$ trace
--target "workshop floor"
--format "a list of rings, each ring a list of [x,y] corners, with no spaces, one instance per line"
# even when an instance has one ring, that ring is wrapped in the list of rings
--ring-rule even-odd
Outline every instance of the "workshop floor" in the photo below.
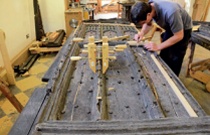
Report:
[[[51,54],[46,54],[42,56],[39,57],[35,63],[31,68],[29,71],[29,76],[23,77],[16,77],[16,84],[15,86],[11,86],[9,87],[12,92],[23,106],[25,106],[33,92],[35,88],[42,87],[46,84],[45,83],[41,81],[42,76],[44,75],[53,61],[56,55],[56,53],[49,53]],[[5,95],[1,95],[0,98],[0,135],[7,135],[17,118],[18,118],[19,114],[18,112],[8,100],[3,96]]]
[[[54,59],[56,54],[54,53],[50,53],[52,54],[46,54],[40,57],[29,71],[29,76],[25,77],[17,77],[16,80],[16,85],[14,86],[10,86],[10,88],[13,93],[17,98],[23,106],[25,106],[35,88],[40,87],[42,87],[46,84],[42,82],[41,83],[41,79],[44,74],[48,69]],[[205,90],[205,86],[201,83],[191,78],[187,78],[185,77],[188,57],[189,55],[189,50],[188,48],[182,68],[180,76],[181,81],[182,81],[187,88],[204,109],[209,116],[210,114],[210,93],[209,93]],[[0,97],[0,135],[7,135],[13,124],[16,120],[18,118],[19,114],[9,101],[2,95]],[[204,60],[202,59],[206,58],[210,58],[210,54],[209,51],[199,46],[196,46],[194,58],[194,61]],[[157,43],[160,43],[159,33],[157,31],[153,37],[153,41]]]

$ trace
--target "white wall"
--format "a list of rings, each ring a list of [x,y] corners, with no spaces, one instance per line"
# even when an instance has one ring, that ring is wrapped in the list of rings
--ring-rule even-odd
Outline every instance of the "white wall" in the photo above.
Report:
[[[39,0],[39,4],[42,18],[42,21],[45,32],[50,32],[55,31],[59,29],[64,29],[65,31],[65,25],[64,10],[65,12],[64,4],[64,0]]]
[[[5,32],[6,38],[6,44],[10,59],[11,60],[12,59],[21,51],[34,39],[35,39],[34,28],[31,26],[34,26],[33,14],[33,10],[31,5],[33,1],[25,0],[12,1],[8,0],[1,0],[0,9],[0,28]],[[1,59],[0,60],[0,65],[2,66],[4,65],[2,61],[2,57],[0,54]],[[29,38],[26,38],[26,35],[29,34]]]
[[[0,0],[0,29],[1,29],[5,32],[6,36],[6,44],[10,59],[11,60],[17,56],[22,50],[36,38],[35,35],[34,13],[33,4],[33,0],[19,0],[15,1],[7,0]],[[42,19],[43,25],[45,32],[50,32],[55,31],[59,29],[64,29],[65,31],[64,6],[64,0],[40,0],[39,3]],[[0,57],[0,66],[4,66],[1,54]],[[27,34],[29,34],[29,38],[25,38]]]

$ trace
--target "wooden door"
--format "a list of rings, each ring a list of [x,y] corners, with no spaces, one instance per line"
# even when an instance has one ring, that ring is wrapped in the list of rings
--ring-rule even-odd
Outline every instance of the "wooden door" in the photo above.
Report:
[[[204,21],[208,10],[209,2],[210,0],[195,0],[195,2],[193,6],[193,10],[192,19],[195,21]]]

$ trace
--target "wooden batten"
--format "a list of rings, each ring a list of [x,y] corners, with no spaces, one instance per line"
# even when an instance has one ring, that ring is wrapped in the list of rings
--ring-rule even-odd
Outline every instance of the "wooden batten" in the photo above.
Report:
[[[11,60],[12,66],[19,65],[20,65],[25,61],[26,61],[30,54],[29,49],[29,47],[31,47],[33,42],[35,41],[33,41],[28,45],[19,53]]]
[[[19,53],[11,60],[11,64],[12,66],[16,65],[20,65],[25,61],[26,61],[30,54],[28,50],[29,48],[32,44],[31,42],[29,45],[28,45]],[[5,81],[8,82],[8,79],[6,75],[7,75],[7,73],[5,67],[1,66],[0,69],[0,78]],[[0,95],[1,97],[2,93],[0,90]]]
[[[7,86],[5,83],[0,80],[0,89],[1,91],[4,95],[16,109],[20,114],[23,108],[23,106],[21,104],[14,95],[11,91]]]
[[[9,57],[8,51],[5,43],[5,37],[6,39],[4,31],[0,29],[0,51],[3,59],[5,70],[6,68],[7,74],[6,74],[9,84],[15,85],[13,84],[15,84],[14,71],[13,71]]]

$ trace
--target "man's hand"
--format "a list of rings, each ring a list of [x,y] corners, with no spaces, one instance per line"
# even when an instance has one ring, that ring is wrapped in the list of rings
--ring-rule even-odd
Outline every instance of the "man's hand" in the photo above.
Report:
[[[140,42],[142,39],[144,35],[143,33],[137,33],[139,34],[135,34],[134,39],[135,41]]]
[[[150,43],[147,43],[143,46],[150,51],[160,51],[161,50],[160,45],[159,47],[156,43],[152,42],[148,42]]]

